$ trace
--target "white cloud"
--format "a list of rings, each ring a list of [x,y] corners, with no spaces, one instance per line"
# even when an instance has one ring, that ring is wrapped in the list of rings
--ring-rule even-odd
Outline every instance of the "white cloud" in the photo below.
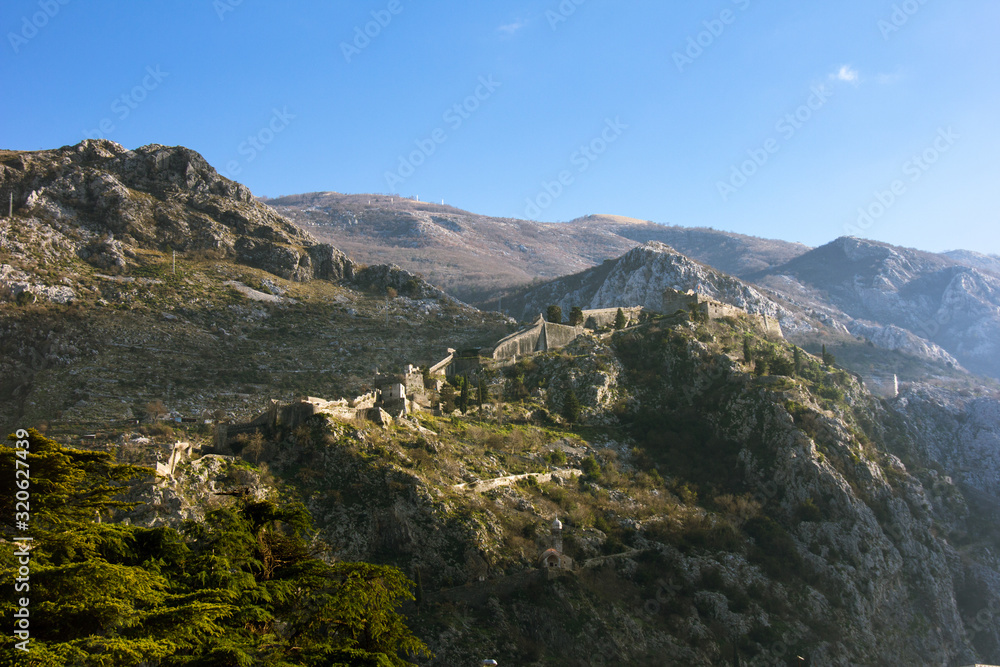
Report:
[[[858,71],[849,65],[842,65],[836,73],[832,74],[830,78],[840,81],[855,84],[859,83],[860,79]]]
[[[505,35],[510,36],[514,34],[524,27],[525,27],[526,23],[525,21],[516,21],[509,24],[505,24],[498,27],[498,31]]]

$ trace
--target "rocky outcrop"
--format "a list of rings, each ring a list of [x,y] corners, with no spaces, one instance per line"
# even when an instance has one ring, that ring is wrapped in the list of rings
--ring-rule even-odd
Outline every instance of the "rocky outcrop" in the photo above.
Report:
[[[65,286],[48,286],[33,281],[29,275],[6,264],[0,264],[0,301],[10,300],[22,303],[43,300],[55,303],[69,303],[77,297],[73,289]]]
[[[355,271],[353,275],[354,284],[364,289],[372,290],[379,293],[386,293],[388,289],[394,290],[397,294],[415,299],[434,299],[459,304],[457,300],[425,281],[418,275],[405,270],[393,264],[364,267]]]
[[[343,253],[327,244],[321,244],[256,199],[245,186],[220,176],[200,154],[183,147],[167,147],[155,144],[131,150],[106,140],[87,140],[75,146],[48,151],[13,153],[0,160],[0,188],[13,193],[16,211],[58,231],[70,241],[78,256],[104,271],[125,271],[136,248],[187,252],[208,251],[295,281],[315,279],[341,280],[353,277],[354,265]]]
[[[854,320],[850,322],[847,327],[848,331],[853,335],[868,340],[876,347],[889,350],[900,351],[914,356],[949,365],[955,368],[961,367],[958,361],[950,354],[939,346],[903,328],[893,325],[883,326],[867,321]]]
[[[601,266],[532,288],[505,302],[513,313],[525,319],[545,310],[549,304],[557,304],[567,314],[573,306],[594,309],[639,306],[657,312],[662,310],[664,290],[668,288],[681,291],[691,290],[753,313],[781,319],[794,319],[793,314],[748,284],[688,258],[666,245],[658,242],[648,242],[630,251],[618,259],[605,261]]]
[[[854,321],[904,329],[925,343],[912,339],[904,342],[899,334],[890,330],[878,338],[894,338],[903,346],[943,360],[933,347],[941,348],[964,366],[980,373],[1000,378],[1000,275],[961,263],[953,258],[851,237],[844,237],[802,255],[782,266],[749,277],[780,293],[810,294],[811,302],[805,304],[827,312],[832,307],[831,317],[845,325]]]
[[[919,444],[911,453],[926,466],[936,466],[951,473],[955,482],[967,485],[988,496],[1000,500],[1000,397],[986,395],[976,396],[923,384],[915,384],[906,388],[892,405],[894,410],[904,417],[903,423],[913,442]]]

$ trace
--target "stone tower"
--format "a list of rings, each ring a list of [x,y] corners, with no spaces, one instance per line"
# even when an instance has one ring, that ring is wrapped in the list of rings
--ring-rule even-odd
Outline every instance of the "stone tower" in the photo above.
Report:
[[[552,548],[561,553],[563,552],[562,533],[562,524],[558,518],[555,518],[551,525],[551,530]]]

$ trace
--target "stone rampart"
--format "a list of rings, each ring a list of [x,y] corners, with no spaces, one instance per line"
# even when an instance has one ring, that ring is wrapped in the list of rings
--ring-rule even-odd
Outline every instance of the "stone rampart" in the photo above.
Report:
[[[865,386],[872,395],[884,398],[896,398],[899,394],[898,377],[895,374],[891,375],[873,375],[863,376],[863,381]]]
[[[448,366],[453,362],[455,350],[449,349],[449,353],[447,357],[433,365],[429,369],[429,376],[443,375],[446,374]]]
[[[595,330],[608,327],[613,327],[617,316],[618,308],[607,308],[603,309],[584,310],[584,327]],[[644,310],[640,305],[636,307],[625,307],[621,308],[627,320],[632,321],[637,321]]]
[[[709,319],[713,320],[726,317],[738,318],[742,316],[748,318],[754,323],[768,336],[783,338],[783,333],[777,319],[763,315],[748,312],[742,308],[718,301],[692,291],[686,293],[671,289],[666,289],[663,295],[663,313],[671,315],[679,310],[690,314],[692,308]]]
[[[544,320],[540,318],[529,328],[512,334],[500,340],[494,347],[491,355],[492,359],[504,359],[532,354],[538,350],[540,339],[544,331]]]
[[[567,345],[573,341],[585,331],[583,327],[569,326],[545,322],[543,323],[544,333],[544,340],[542,343],[540,351],[545,351],[558,349]]]

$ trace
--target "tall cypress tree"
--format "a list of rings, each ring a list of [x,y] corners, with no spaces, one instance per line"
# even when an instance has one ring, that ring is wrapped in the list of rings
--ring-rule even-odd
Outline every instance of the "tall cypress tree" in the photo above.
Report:
[[[622,308],[618,308],[615,319],[614,326],[615,330],[620,330],[624,329],[627,325],[627,319]]]
[[[562,412],[564,418],[571,423],[575,423],[580,418],[581,406],[575,391],[571,388],[568,392],[565,399]]]
[[[470,402],[470,397],[469,382],[468,378],[463,376],[461,379],[461,391],[459,401],[459,408],[463,414],[467,413]]]

